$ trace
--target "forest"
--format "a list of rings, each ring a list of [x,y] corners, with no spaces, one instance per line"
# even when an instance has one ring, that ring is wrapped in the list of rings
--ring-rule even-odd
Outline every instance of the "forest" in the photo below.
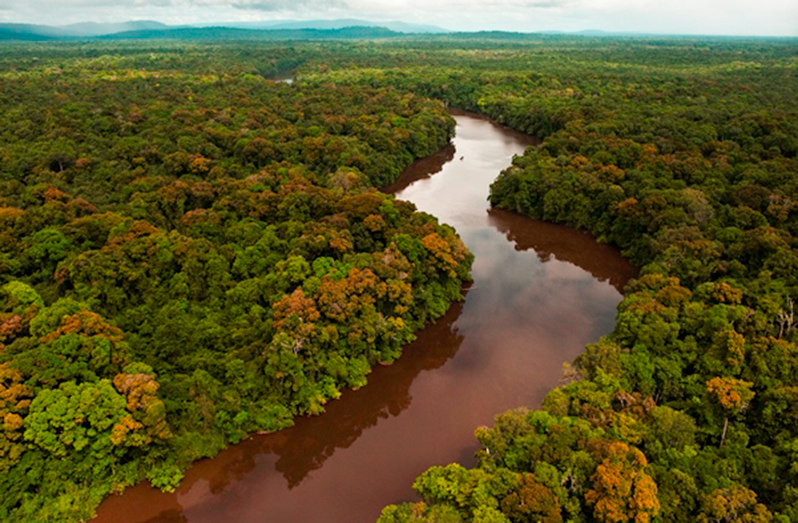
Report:
[[[409,57],[391,45],[379,56],[366,56],[364,66],[310,74],[307,81],[391,85],[446,101],[450,105],[475,111],[544,140],[539,148],[530,148],[499,176],[491,189],[491,205],[545,220],[580,227],[617,246],[642,269],[640,278],[628,284],[613,333],[587,348],[567,370],[563,385],[549,393],[540,410],[521,408],[497,416],[494,427],[479,427],[475,434],[482,446],[474,470],[456,464],[428,469],[413,485],[425,501],[385,508],[380,522],[429,521],[607,521],[797,521],[798,517],[798,341],[795,302],[798,285],[798,107],[798,47],[795,42],[665,41],[656,42],[610,41],[604,46],[561,47],[510,45],[502,41],[489,48],[459,47],[452,41]]]
[[[2,521],[75,521],[88,519],[104,496],[146,478],[158,488],[174,488],[187,465],[255,432],[283,429],[299,414],[319,414],[342,387],[362,387],[373,364],[392,362],[421,326],[443,314],[460,295],[472,258],[452,229],[375,189],[392,181],[412,159],[429,155],[448,143],[454,126],[442,103],[390,88],[289,86],[254,74],[215,74],[195,67],[197,55],[182,63],[178,52],[145,57],[156,65],[144,70],[107,54],[64,56],[54,47],[56,58],[30,59],[41,64],[24,70],[9,58],[2,71],[0,174],[0,265],[2,269],[0,343],[0,484]]]
[[[7,45],[0,48],[0,268],[2,272],[0,370],[2,520],[86,520],[103,497],[145,478],[161,489],[174,488],[187,465],[257,431],[280,430],[299,414],[318,414],[344,387],[362,386],[372,365],[394,361],[417,329],[444,313],[467,281],[471,257],[453,229],[374,189],[391,183],[408,163],[442,148],[454,132],[447,106],[473,111],[543,140],[496,176],[490,204],[536,218],[579,227],[620,248],[642,271],[626,288],[614,331],[585,349],[542,403],[499,414],[493,426],[475,428],[481,448],[474,469],[455,464],[429,468],[413,484],[423,501],[385,507],[380,522],[797,521],[798,513],[798,199],[798,43],[793,39],[606,38],[479,34],[347,42],[121,42]],[[268,79],[285,69],[297,69],[292,86]]]

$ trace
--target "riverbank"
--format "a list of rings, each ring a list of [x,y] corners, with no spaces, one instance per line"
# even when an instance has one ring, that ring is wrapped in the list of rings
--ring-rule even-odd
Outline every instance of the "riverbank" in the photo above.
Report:
[[[562,364],[575,358],[585,345],[612,329],[622,286],[636,271],[610,246],[599,244],[583,232],[489,209],[487,202],[488,187],[501,170],[533,141],[474,115],[454,113],[458,123],[453,145],[409,167],[394,185],[396,198],[412,202],[420,209],[455,227],[475,257],[473,269],[474,283],[463,304],[455,304],[442,319],[418,333],[417,340],[404,348],[403,356],[391,366],[374,369],[365,388],[344,392],[341,398],[328,404],[324,415],[298,419],[296,426],[274,434],[254,437],[192,467],[175,493],[165,494],[142,484],[107,500],[99,510],[98,522],[166,521],[211,522],[224,518],[243,522],[258,521],[267,513],[270,521],[373,522],[384,504],[413,499],[412,479],[430,465],[455,461],[471,466],[478,445],[472,434],[475,427],[491,423],[495,414],[512,407],[539,404],[544,394],[559,383]]]

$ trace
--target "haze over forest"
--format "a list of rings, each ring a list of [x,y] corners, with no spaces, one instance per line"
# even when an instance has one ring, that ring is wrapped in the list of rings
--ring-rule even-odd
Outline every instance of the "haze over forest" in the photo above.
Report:
[[[90,22],[117,23],[127,20],[155,20],[170,25],[201,25],[327,19],[357,18],[372,21],[374,25],[385,26],[390,21],[399,19],[412,24],[431,24],[455,31],[497,30],[523,32],[556,31],[576,32],[590,30],[643,33],[758,36],[798,36],[798,4],[792,0],[763,0],[756,2],[741,0],[674,0],[666,3],[649,0],[512,0],[487,2],[480,0],[444,0],[432,3],[419,0],[297,0],[129,0],[114,2],[99,0],[0,0],[0,23],[16,23],[61,25]]]

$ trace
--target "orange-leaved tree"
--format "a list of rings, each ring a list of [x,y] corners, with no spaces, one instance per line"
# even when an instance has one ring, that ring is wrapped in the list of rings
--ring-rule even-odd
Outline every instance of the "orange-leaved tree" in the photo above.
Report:
[[[719,446],[723,446],[727,432],[729,417],[734,416],[745,410],[754,396],[754,392],[751,389],[753,383],[733,378],[727,378],[715,377],[707,382],[707,389],[712,398],[721,406],[724,412],[724,424],[720,444]]]
[[[645,471],[647,460],[641,451],[624,443],[616,441],[602,447],[599,453],[605,456],[591,478],[593,484],[591,489],[586,492],[585,497],[588,503],[593,505],[595,515],[598,520],[606,522],[624,522],[647,523],[660,512],[660,505],[657,495],[657,485]]]

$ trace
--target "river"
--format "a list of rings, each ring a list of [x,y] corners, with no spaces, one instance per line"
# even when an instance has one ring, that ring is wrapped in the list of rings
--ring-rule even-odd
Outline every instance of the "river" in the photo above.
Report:
[[[104,501],[98,512],[97,523],[189,522],[352,523],[374,521],[386,504],[416,499],[410,485],[415,477],[429,467],[457,461],[469,467],[478,444],[472,433],[479,425],[490,425],[495,414],[520,405],[538,406],[546,392],[560,383],[563,363],[571,361],[590,343],[612,330],[623,284],[637,273],[612,247],[599,244],[585,233],[488,208],[489,183],[532,141],[528,138],[473,115],[456,113],[457,133],[452,145],[432,157],[414,163],[388,191],[455,227],[475,257],[472,283],[463,303],[455,304],[441,320],[423,330],[395,364],[374,369],[365,388],[345,391],[321,416],[299,418],[295,426],[278,433],[254,436],[212,458],[194,464],[175,493],[164,494],[142,483]]]

